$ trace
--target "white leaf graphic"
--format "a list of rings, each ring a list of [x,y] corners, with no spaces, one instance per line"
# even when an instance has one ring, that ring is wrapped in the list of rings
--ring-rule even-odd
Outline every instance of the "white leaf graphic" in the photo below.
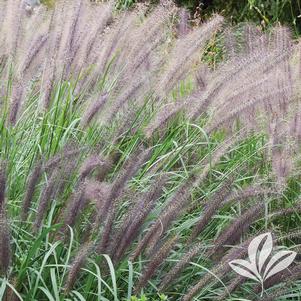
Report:
[[[252,268],[252,272],[255,273],[258,278],[261,279],[260,273],[263,265],[268,257],[272,251],[273,245],[272,236],[270,232],[269,232],[262,234],[254,238],[249,245],[248,250],[248,254],[250,261],[251,262],[253,266]],[[262,250],[259,250],[259,246],[263,241],[263,245],[261,249]],[[257,255],[258,253],[258,257],[257,259]]]
[[[263,274],[262,273],[262,268],[267,259],[271,253],[273,248],[273,242],[271,233],[266,233],[266,239],[264,243],[263,244],[261,251],[259,255],[258,263],[258,267],[259,273]]]
[[[292,263],[295,258],[297,254],[296,252],[292,251],[280,251],[274,255],[271,259],[267,265],[263,278],[265,280],[269,278],[279,272],[285,269]],[[276,264],[274,263],[279,262]],[[282,260],[280,259],[283,258]]]
[[[261,297],[263,296],[264,288],[264,281],[270,277],[283,270],[287,268],[293,261],[298,253],[291,251],[281,251],[277,253],[267,262],[270,257],[273,250],[273,243],[272,234],[268,232],[255,237],[250,243],[248,249],[248,254],[250,261],[244,260],[242,259],[232,260],[229,264],[232,269],[239,274],[245,277],[252,279],[261,283]]]
[[[253,264],[245,260],[239,259],[235,260],[232,260],[229,264],[234,271],[243,276],[254,280],[259,282],[261,281],[259,277],[258,279],[253,273],[255,272],[253,270],[254,266]]]
[[[259,235],[252,240],[249,245],[248,250],[248,255],[251,262],[256,262],[256,255],[259,248],[260,243],[265,239],[267,240],[265,241],[269,240],[271,246],[267,246],[266,245],[266,249],[268,249],[268,247],[270,247],[270,250],[272,250],[272,245],[271,241],[272,241],[271,237],[271,233],[267,232],[269,233],[266,233]],[[268,239],[269,237],[271,239]]]

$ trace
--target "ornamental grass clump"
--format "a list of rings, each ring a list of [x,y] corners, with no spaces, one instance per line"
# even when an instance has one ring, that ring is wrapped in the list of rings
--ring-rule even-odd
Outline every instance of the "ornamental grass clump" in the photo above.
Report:
[[[172,300],[222,300],[260,295],[257,284],[235,274],[228,263],[235,259],[247,259],[249,242],[260,233],[271,232],[275,243],[297,250],[300,237],[296,234],[300,223],[300,125],[300,43],[292,38],[290,30],[280,25],[263,32],[250,23],[230,28],[218,14],[199,26],[193,26],[188,12],[165,0],[155,8],[141,5],[130,11],[114,11],[114,1],[98,4],[83,0],[58,0],[52,9],[39,4],[28,11],[21,0],[0,2],[0,192],[0,300],[127,300],[143,292],[152,299],[165,295]],[[291,274],[287,270],[264,285],[269,296],[283,296],[285,284],[292,286],[290,297],[296,297],[300,288],[300,268],[297,258],[291,266]],[[212,63],[211,57],[216,50],[220,58]]]

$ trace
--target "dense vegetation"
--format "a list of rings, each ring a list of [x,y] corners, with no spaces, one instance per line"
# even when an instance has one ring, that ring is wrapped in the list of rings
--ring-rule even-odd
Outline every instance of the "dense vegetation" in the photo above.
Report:
[[[281,24],[285,24],[293,29],[296,34],[301,34],[301,21],[300,17],[301,13],[301,4],[300,0],[238,0],[240,1],[232,0],[227,1],[219,0],[198,1],[192,0],[178,0],[179,5],[186,7],[194,14],[199,15],[204,18],[204,16],[213,14],[211,12],[218,12],[222,14],[233,23],[235,24],[246,21],[250,22],[251,21],[265,28],[280,22]]]
[[[115,3],[94,4],[87,1],[59,0],[52,9],[43,6],[27,9],[22,1],[0,1],[1,13],[0,86],[0,300],[179,300],[301,300],[301,269],[298,255],[291,265],[267,280],[263,286],[232,271],[229,262],[234,259],[247,258],[249,244],[254,237],[268,232],[272,233],[274,244],[300,253],[300,121],[300,81],[301,51],[299,42],[292,39],[293,33],[287,28],[279,25],[264,32],[254,25],[246,23],[235,29],[225,25],[223,17],[216,15],[199,26],[191,27],[186,12],[170,2],[151,8],[142,6],[130,11],[114,11]],[[220,50],[217,58],[210,59],[217,44]]]
[[[240,0],[230,0],[226,1],[222,0],[176,0],[177,5],[181,7],[186,8],[189,12],[191,19],[197,18],[206,19],[214,13],[219,13],[226,17],[228,21],[232,23],[232,25],[247,21],[248,22],[253,22],[264,29],[265,29],[278,23],[284,24],[292,28],[294,34],[299,35],[301,34],[301,4],[300,0]],[[149,5],[159,4],[158,0],[145,1],[127,0],[119,0],[116,2],[118,8],[129,8],[141,2],[151,4]]]

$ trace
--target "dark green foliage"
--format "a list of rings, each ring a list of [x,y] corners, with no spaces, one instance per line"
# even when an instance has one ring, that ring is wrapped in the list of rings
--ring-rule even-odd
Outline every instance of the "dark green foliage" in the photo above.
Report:
[[[264,27],[272,25],[278,22],[288,25],[295,30],[296,33],[301,34],[301,21],[300,17],[301,13],[301,4],[300,0],[238,0],[231,0],[227,1],[221,0],[206,0],[204,1],[196,1],[190,6],[193,10],[198,9],[200,10],[200,15],[206,14],[210,14],[213,12],[219,12],[228,18],[231,22],[236,23],[246,21],[252,21],[263,26]],[[181,5],[186,5],[186,2],[180,0]]]
[[[191,13],[191,17],[196,17],[202,19],[206,19],[214,13],[220,13],[233,24],[246,21],[255,23],[265,28],[278,23],[290,26],[298,36],[301,34],[301,0],[230,0],[226,1],[222,0],[175,0],[178,6],[187,8]],[[128,8],[140,1],[132,0],[120,0],[116,2],[118,8]],[[150,5],[160,2],[158,0],[151,0]]]

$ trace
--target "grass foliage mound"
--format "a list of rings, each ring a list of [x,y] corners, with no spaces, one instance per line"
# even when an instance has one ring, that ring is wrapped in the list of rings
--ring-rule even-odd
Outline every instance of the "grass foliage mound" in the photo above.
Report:
[[[279,25],[264,34],[251,24],[246,24],[238,31],[225,26],[223,18],[218,14],[199,26],[191,28],[185,12],[166,1],[151,11],[143,9],[116,13],[113,2],[98,5],[85,1],[57,1],[53,10],[40,5],[29,10],[23,1],[0,0],[0,162],[0,300],[132,300],[144,294],[141,300],[243,300],[299,300],[301,287],[301,268],[298,255],[290,266],[265,281],[262,299],[261,285],[234,272],[228,263],[234,259],[248,259],[248,244],[259,234],[270,233],[274,244],[300,253],[300,145],[301,139],[300,42],[292,40],[290,30]],[[223,46],[223,59],[213,66],[204,63],[203,54],[210,56],[212,40]]]

